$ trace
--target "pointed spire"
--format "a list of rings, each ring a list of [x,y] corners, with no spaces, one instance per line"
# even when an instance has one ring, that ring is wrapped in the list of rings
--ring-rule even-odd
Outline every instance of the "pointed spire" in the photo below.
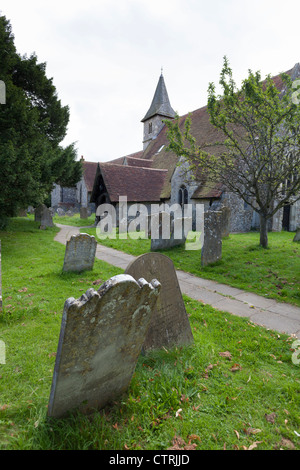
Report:
[[[171,107],[166,87],[165,82],[163,77],[162,68],[161,73],[156,89],[150,108],[141,122],[143,122],[155,115],[160,115],[166,117],[175,118],[175,112]]]

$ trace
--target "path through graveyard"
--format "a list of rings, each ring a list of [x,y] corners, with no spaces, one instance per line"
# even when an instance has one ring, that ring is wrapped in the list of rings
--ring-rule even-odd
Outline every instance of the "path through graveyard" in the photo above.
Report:
[[[269,299],[246,291],[210,280],[201,278],[179,270],[176,270],[181,292],[191,298],[202,302],[222,311],[230,313],[239,316],[248,318],[254,323],[283,333],[292,334],[300,339],[300,308],[296,306],[279,302],[273,299]],[[97,244],[96,254],[96,258],[115,266],[125,270],[131,261],[135,260],[135,256],[127,254],[105,246]],[[72,235],[79,234],[82,227],[75,227],[56,224],[60,231],[56,236],[55,240],[65,245]]]

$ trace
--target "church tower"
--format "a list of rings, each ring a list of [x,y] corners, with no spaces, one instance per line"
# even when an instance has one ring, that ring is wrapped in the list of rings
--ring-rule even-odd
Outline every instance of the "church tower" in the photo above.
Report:
[[[171,119],[175,117],[175,112],[171,107],[165,83],[162,72],[161,73],[156,89],[151,105],[145,117],[140,121],[144,123],[143,144],[144,151],[151,141],[151,140],[155,139],[164,125],[162,120],[167,118]]]

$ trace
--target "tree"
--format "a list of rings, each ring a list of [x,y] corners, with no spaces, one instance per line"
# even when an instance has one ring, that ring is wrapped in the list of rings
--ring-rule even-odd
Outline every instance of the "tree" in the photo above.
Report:
[[[77,156],[74,143],[64,148],[60,145],[66,134],[69,120],[69,106],[62,106],[52,80],[46,76],[46,63],[39,63],[35,54],[28,57],[19,55],[16,50],[11,26],[9,22],[4,16],[0,16],[0,78],[6,85],[6,104],[0,104],[0,219],[16,215],[19,209],[31,205],[35,206],[44,200],[52,189],[54,183],[60,183],[66,186],[73,186],[81,179],[82,169],[81,161],[76,161]]]
[[[192,168],[196,166],[205,174],[208,181],[219,182],[226,188],[240,197],[260,215],[260,245],[266,248],[268,244],[268,221],[283,206],[300,198],[300,108],[294,96],[298,94],[288,73],[280,75],[282,87],[278,87],[269,75],[263,81],[259,72],[253,73],[250,69],[248,75],[238,90],[232,76],[232,71],[225,56],[219,82],[223,91],[222,96],[217,96],[214,83],[210,83],[208,90],[208,110],[211,124],[220,131],[220,140],[212,143],[196,142],[191,131],[191,115],[186,120],[181,131],[178,115],[174,121],[165,121],[168,127],[169,149],[189,162]]]

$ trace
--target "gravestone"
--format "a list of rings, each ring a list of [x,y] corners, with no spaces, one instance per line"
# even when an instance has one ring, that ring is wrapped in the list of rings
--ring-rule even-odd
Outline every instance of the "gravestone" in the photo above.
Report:
[[[297,227],[296,233],[293,239],[293,242],[297,242],[300,241],[300,226],[298,229]]]
[[[201,265],[206,266],[216,262],[222,258],[222,211],[213,211],[209,210],[204,213],[204,240],[203,245],[201,251]]]
[[[44,229],[47,227],[54,227],[53,219],[51,210],[49,208],[45,207],[42,212],[40,229]]]
[[[59,207],[56,209],[56,214],[61,217],[65,216],[65,212],[64,209],[63,209]]]
[[[151,251],[154,251],[168,249],[177,246],[184,245],[186,242],[187,233],[186,233],[185,229],[192,228],[192,219],[185,217],[175,219],[173,213],[170,214],[166,212],[161,212],[151,216]]]
[[[2,311],[2,282],[1,265],[1,239],[0,241],[0,314]]]
[[[53,227],[54,225],[52,218],[52,214],[50,209],[47,208],[45,204],[41,204],[36,208],[35,213],[35,221],[40,223],[40,229],[44,229],[47,227]]]
[[[70,298],[66,300],[64,308],[48,409],[48,415],[52,417],[61,417],[75,408],[84,413],[90,412],[94,409],[100,409],[126,391],[132,378],[154,307],[160,291],[160,285],[155,279],[149,284],[143,278],[136,282],[131,276],[122,274],[111,278],[107,281],[96,291],[91,288],[77,300]]]
[[[85,219],[88,218],[88,208],[86,207],[81,206],[80,209],[80,217],[81,219]]]
[[[41,204],[35,209],[34,216],[34,220],[37,222],[41,222],[42,216],[42,214],[44,210],[47,207],[43,204]]]
[[[230,233],[230,218],[231,212],[229,207],[223,205],[220,210],[221,210],[222,215],[221,218],[221,238],[228,237]]]
[[[187,345],[193,343],[193,337],[188,317],[186,311],[176,273],[172,260],[163,254],[157,253],[148,253],[138,257],[132,262],[128,266],[125,273],[130,275],[135,279],[144,278],[148,283],[153,279],[157,279],[161,285],[161,290],[150,324],[143,346],[143,351],[158,349],[164,347],[169,347]]]
[[[81,233],[76,235],[72,235],[66,244],[65,254],[63,267],[63,271],[75,271],[92,270],[94,263],[96,250],[97,246],[97,242],[94,236],[91,236],[85,233]]]

